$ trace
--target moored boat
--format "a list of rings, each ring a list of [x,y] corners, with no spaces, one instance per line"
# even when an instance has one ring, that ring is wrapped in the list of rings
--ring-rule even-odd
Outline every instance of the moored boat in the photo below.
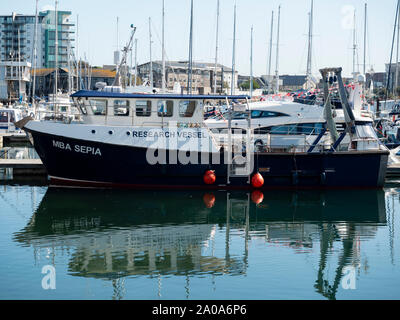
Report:
[[[100,91],[79,91],[71,96],[81,113],[83,122],[35,121],[28,118],[17,124],[28,133],[37,152],[46,167],[53,185],[70,185],[94,187],[118,187],[203,188],[226,189],[232,188],[343,187],[381,187],[384,181],[389,151],[378,142],[375,148],[358,148],[363,142],[355,128],[354,116],[343,99],[346,127],[340,135],[335,131],[328,96],[325,105],[325,123],[322,131],[313,142],[301,151],[297,148],[277,150],[255,149],[248,101],[246,96],[230,96],[116,93]],[[241,107],[246,106],[248,129],[240,136],[229,131],[225,140],[217,139],[204,123],[204,106],[208,101],[217,102],[224,101],[232,114],[236,104],[228,102],[243,100]],[[326,74],[336,73],[340,75],[340,69],[323,69]],[[340,146],[346,135],[351,143]],[[230,118],[228,128],[232,128]],[[324,135],[329,130],[330,135]]]

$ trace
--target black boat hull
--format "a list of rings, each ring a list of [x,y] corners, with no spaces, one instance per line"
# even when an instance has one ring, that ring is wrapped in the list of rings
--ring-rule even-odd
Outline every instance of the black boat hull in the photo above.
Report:
[[[152,165],[148,163],[146,156],[147,148],[116,145],[76,139],[39,132],[24,128],[30,135],[35,148],[47,170],[52,185],[62,185],[88,187],[159,188],[252,189],[248,177],[234,177],[227,183],[228,166],[224,164],[159,164]],[[254,155],[254,173],[258,172],[264,177],[264,184],[262,188],[378,188],[383,186],[386,172],[388,155],[388,151],[368,151],[362,152],[291,153],[259,153]],[[213,185],[206,185],[203,180],[204,173],[208,170],[215,170],[216,180]],[[219,154],[220,159],[223,163],[223,154]],[[209,154],[210,160],[213,155]]]

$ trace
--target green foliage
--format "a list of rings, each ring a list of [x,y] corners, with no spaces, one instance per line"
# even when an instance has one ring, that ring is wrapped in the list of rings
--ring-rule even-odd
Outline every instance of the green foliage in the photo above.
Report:
[[[244,90],[249,90],[250,88],[250,80],[243,82],[240,86],[241,89]],[[253,79],[253,90],[255,89],[259,89],[260,87],[258,83]]]

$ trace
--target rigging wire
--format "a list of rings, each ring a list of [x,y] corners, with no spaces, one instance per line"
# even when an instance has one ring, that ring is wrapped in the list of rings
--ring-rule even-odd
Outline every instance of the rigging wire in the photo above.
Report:
[[[389,65],[388,72],[387,82],[385,96],[385,107],[386,109],[386,105],[388,96],[389,86],[391,75],[391,68],[393,53],[394,44],[395,40],[396,30],[398,21],[398,17],[400,5],[400,0],[398,0],[397,3],[394,26],[392,39],[391,50]]]

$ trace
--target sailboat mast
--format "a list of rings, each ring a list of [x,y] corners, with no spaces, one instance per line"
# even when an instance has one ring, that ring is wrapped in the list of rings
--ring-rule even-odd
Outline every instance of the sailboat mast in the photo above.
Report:
[[[366,72],[366,41],[367,23],[367,3],[365,3],[364,18],[364,40],[363,57],[363,73],[365,76]]]
[[[235,60],[236,42],[236,2],[235,0],[234,11],[234,18],[233,37],[233,41],[232,60],[232,67],[231,86],[231,95],[235,94],[234,93],[234,85],[235,67]]]
[[[163,93],[165,91],[166,83],[166,74],[165,55],[165,0],[163,0],[162,3],[162,89]]]
[[[134,85],[136,88],[137,84],[137,45],[138,39],[135,39],[135,70]]]
[[[57,9],[58,1],[56,0],[55,3],[55,77],[54,96],[54,100],[58,90],[58,18]]]
[[[281,6],[279,6],[278,9],[278,18],[277,35],[277,39],[276,58],[276,65],[275,76],[276,84],[275,93],[278,93],[279,91],[279,41],[280,23],[280,10]]]
[[[271,70],[272,52],[273,31],[274,12],[275,11],[272,11],[271,22],[270,34],[269,51],[268,69],[267,73],[268,77],[268,93],[270,93],[271,89],[271,84],[272,86],[271,79],[272,81]]]
[[[18,27],[18,76],[19,92],[19,99],[21,96],[21,92],[22,88],[21,79],[22,74],[21,69],[21,63],[20,54],[21,56],[20,47],[20,30]]]
[[[149,16],[149,45],[150,53],[149,51],[150,57],[150,69],[149,76],[150,86],[152,89],[153,85],[153,72],[152,55],[152,42],[151,25],[151,19]]]
[[[193,60],[192,52],[193,46],[193,0],[191,0],[191,8],[190,23],[190,27],[189,46],[189,59],[188,74],[187,93],[190,94],[191,94],[192,90],[192,76]]]
[[[68,37],[67,50],[67,59],[68,77],[68,95],[72,94],[71,93],[71,72],[70,55],[70,41]]]
[[[396,59],[395,80],[394,93],[396,96],[396,90],[398,86],[399,74],[399,51],[400,33],[400,12],[398,13],[397,30],[397,42]],[[400,8],[399,9],[400,11]]]
[[[35,109],[35,115],[36,113],[35,92],[36,88],[36,77],[37,57],[37,38],[38,18],[38,0],[36,0],[35,19],[34,34],[34,38],[33,57],[33,74],[32,93],[32,103]]]
[[[310,84],[312,72],[312,42],[313,22],[313,0],[311,0],[311,9],[309,15],[309,25],[308,44],[308,55],[307,60],[306,83],[306,88],[310,90]]]
[[[253,90],[253,26],[252,24],[251,31],[251,36],[250,53],[250,98],[252,98]]]
[[[77,19],[76,36],[76,51],[77,69],[77,89],[78,91],[81,90],[81,84],[80,77],[81,69],[80,71],[81,65],[80,67],[79,50],[79,15],[77,15]]]
[[[353,77],[355,77],[356,67],[356,52],[357,48],[356,41],[356,12],[354,9],[354,15],[353,24],[354,22],[353,29],[353,68],[352,66],[353,72]]]
[[[215,57],[214,76],[214,91],[213,89],[214,94],[216,94],[217,86],[217,73],[218,55],[218,45],[219,27],[219,16],[220,4],[220,0],[217,0],[217,11],[216,30],[216,46]],[[221,76],[221,81],[222,79],[222,74]]]

